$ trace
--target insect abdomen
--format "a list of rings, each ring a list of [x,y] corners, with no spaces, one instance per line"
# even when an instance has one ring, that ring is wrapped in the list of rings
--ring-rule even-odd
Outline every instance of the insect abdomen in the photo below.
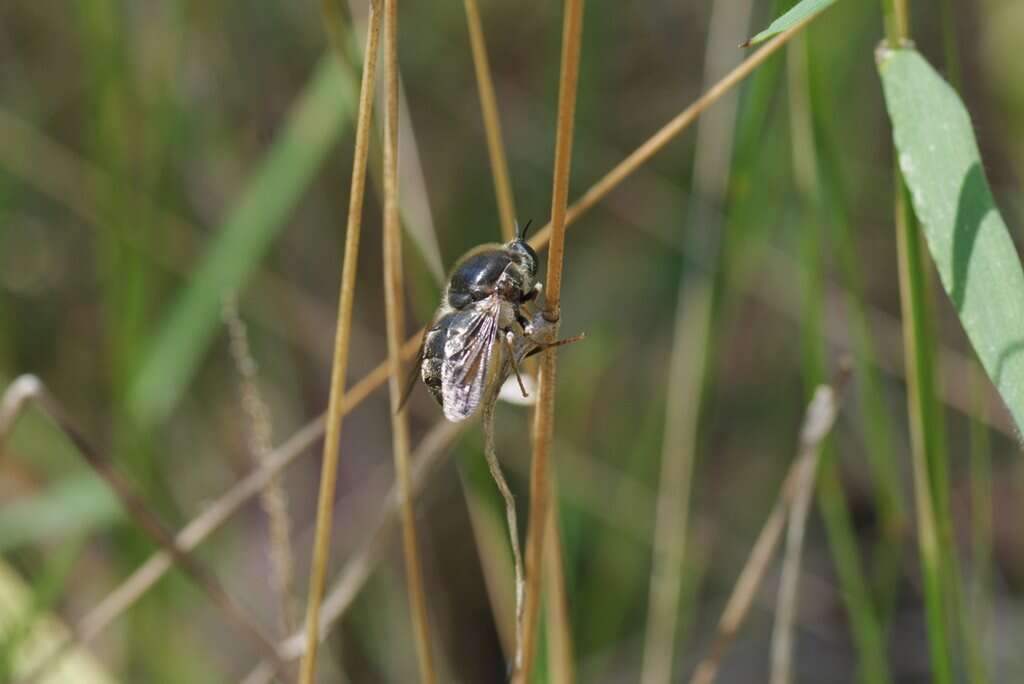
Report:
[[[442,365],[444,357],[445,343],[453,314],[446,314],[440,318],[426,334],[424,341],[424,348],[421,366],[421,377],[431,394],[438,403],[443,406],[442,388]]]

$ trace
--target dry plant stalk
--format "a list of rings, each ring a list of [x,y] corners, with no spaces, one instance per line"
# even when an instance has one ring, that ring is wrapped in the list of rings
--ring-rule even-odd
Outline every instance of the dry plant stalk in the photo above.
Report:
[[[717,101],[796,35],[820,14],[816,14],[766,43],[729,73],[721,82],[674,118],[585,192],[565,213],[565,226],[573,224],[686,128],[701,113]],[[296,431],[277,449],[267,465],[255,471],[232,487],[181,530],[177,541],[182,549],[189,550],[198,546],[262,489],[270,477],[274,476],[300,457],[307,447],[324,435],[327,411]],[[93,639],[129,608],[164,575],[171,566],[170,556],[161,550],[152,556],[75,626],[76,639],[85,642]],[[341,414],[348,414],[388,379],[388,362],[384,361],[357,382],[342,398]],[[54,656],[24,681],[33,681],[55,664],[76,641],[70,639],[55,651]],[[406,340],[402,350],[404,361],[412,358],[419,348],[424,328]],[[547,248],[551,232],[550,222],[529,241],[536,250]],[[31,131],[22,124],[0,110],[0,129],[7,125],[10,130]],[[18,176],[35,183],[42,183],[34,168],[19,162]],[[6,163],[20,159],[14,152],[1,148]],[[37,135],[33,139],[40,145],[50,145],[48,140]],[[1006,425],[996,424],[997,428],[1007,432]],[[54,192],[59,200],[66,195]]]
[[[24,374],[11,383],[0,402],[0,446],[6,438],[22,410],[31,403],[65,435],[88,464],[109,486],[136,525],[171,557],[176,565],[206,593],[229,621],[253,641],[279,674],[288,675],[285,663],[275,644],[262,631],[259,626],[244,613],[230,597],[210,570],[179,547],[165,525],[122,473],[86,439],[37,377]]]
[[[575,681],[575,667],[573,653],[572,634],[564,578],[563,551],[559,524],[557,500],[554,495],[559,490],[556,477],[553,472],[550,480],[553,504],[548,507],[543,563],[546,616],[548,655],[548,669],[549,681],[553,684],[570,684]]]
[[[493,82],[490,69],[482,25],[476,0],[464,0],[473,59],[478,87],[488,149],[500,218],[502,236],[505,241],[511,240],[515,234],[515,208],[506,155],[502,141],[501,128]]]
[[[554,405],[557,362],[556,349],[548,348],[541,353],[538,399],[535,412],[533,460],[531,466],[529,527],[526,552],[526,591],[523,624],[522,662],[517,666],[514,681],[526,682],[531,675],[535,650],[537,620],[540,602],[542,560],[549,498],[552,494],[548,471],[554,424]],[[544,318],[553,324],[553,334],[556,338],[560,313],[560,298],[573,132],[581,43],[583,0],[567,0],[565,4],[552,197],[550,253],[548,259]]]
[[[393,449],[399,498],[401,502],[404,556],[412,622],[421,681],[432,684],[436,681],[430,644],[426,603],[410,488],[408,413],[400,411],[404,380],[401,361],[401,348],[404,335],[404,318],[401,237],[398,197],[399,188],[398,167],[399,110],[397,34],[397,13],[396,0],[384,0],[384,37],[385,75],[383,169],[384,208],[383,213],[383,264],[388,356],[390,360],[389,380]]]
[[[300,670],[300,681],[304,684],[313,684],[318,642],[319,616],[329,558],[342,419],[357,265],[374,88],[381,22],[379,0],[371,0],[358,111],[350,198],[340,290],[338,316],[324,444],[316,527],[306,620],[307,651]]]
[[[844,362],[833,385],[818,387],[806,410],[800,437],[799,451],[780,489],[779,495],[757,538],[745,565],[738,578],[718,624],[717,633],[708,654],[695,669],[689,684],[711,684],[716,676],[719,664],[735,637],[754,599],[785,525],[787,514],[797,496],[805,490],[813,489],[815,473],[822,443],[833,427],[840,405],[840,392],[850,376],[849,365]]]
[[[231,354],[240,380],[241,403],[250,423],[246,436],[253,466],[258,467],[266,462],[273,450],[270,412],[257,385],[258,367],[251,351],[247,329],[238,312],[237,301],[233,296],[224,299],[223,316],[229,332]],[[284,634],[290,634],[295,628],[296,607],[293,596],[293,553],[290,531],[290,519],[287,499],[279,477],[273,477],[260,494],[260,501],[270,525],[270,544],[269,551],[279,603],[281,629]]]
[[[820,458],[816,455],[807,463],[797,487],[797,491],[789,511],[785,554],[783,559],[772,643],[771,684],[788,684],[791,680],[791,669],[793,634],[793,624],[796,612],[797,592],[799,582],[802,551],[807,519],[815,486],[817,468]],[[808,420],[800,441],[805,444],[812,443],[815,435],[809,433],[822,427],[810,424],[815,413],[825,416],[829,410],[835,411],[827,404],[835,404],[832,388],[818,387],[808,410]],[[815,452],[820,452],[820,447],[815,447]]]
[[[400,517],[402,505],[398,482],[395,482],[384,500],[383,506],[364,541],[345,563],[323,603],[320,628],[321,637],[325,636],[348,609],[376,566],[383,560],[387,542]],[[450,452],[449,447],[467,426],[467,423],[452,423],[442,419],[424,437],[413,454],[410,482],[413,498],[423,487],[424,483]],[[287,659],[299,658],[306,650],[306,637],[303,629],[279,644],[282,653]],[[260,663],[242,682],[246,684],[268,684],[274,676],[268,662]]]

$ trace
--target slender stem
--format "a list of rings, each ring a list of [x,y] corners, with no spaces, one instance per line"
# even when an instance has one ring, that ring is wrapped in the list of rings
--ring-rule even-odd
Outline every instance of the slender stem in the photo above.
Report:
[[[437,681],[430,644],[427,612],[410,486],[408,412],[399,411],[405,376],[402,370],[401,351],[405,316],[403,298],[402,248],[398,197],[399,193],[398,157],[399,151],[399,91],[397,37],[397,0],[384,0],[384,113],[383,180],[384,203],[383,212],[383,263],[388,352],[391,372],[389,378],[393,450],[401,511],[406,577],[417,657],[422,681],[431,684]]]
[[[487,55],[486,46],[482,25],[476,0],[464,0],[473,59],[478,87],[492,174],[501,222],[501,232],[505,240],[511,240],[515,233],[515,207],[507,160],[502,140],[502,133],[491,71]]]
[[[571,624],[564,575],[562,539],[559,525],[557,500],[553,494],[558,491],[557,481],[553,474],[550,479],[552,495],[552,505],[548,507],[548,517],[543,558],[548,657],[549,681],[553,684],[570,684],[575,681],[575,670]]]
[[[554,407],[557,361],[556,350],[550,348],[541,353],[538,397],[534,420],[534,440],[531,470],[529,527],[526,548],[526,589],[524,613],[523,663],[517,670],[515,680],[524,683],[530,680],[534,660],[537,622],[540,600],[542,560],[549,499],[552,495],[549,479],[549,463],[554,425]],[[546,300],[543,314],[546,320],[554,323],[553,330],[557,337],[560,306],[566,216],[582,28],[583,0],[565,0],[560,81],[553,179],[550,250],[547,269]]]
[[[709,652],[698,664],[690,680],[690,684],[711,684],[717,674],[719,664],[734,639],[752,604],[785,525],[787,513],[799,492],[813,484],[813,477],[823,441],[831,431],[840,407],[840,394],[848,374],[842,372],[832,386],[819,386],[806,410],[800,437],[799,450],[780,489],[779,495],[762,528],[729,598],[718,624],[716,635]]]
[[[340,289],[338,314],[323,454],[315,536],[306,619],[307,648],[300,671],[300,681],[304,684],[313,684],[319,640],[319,617],[329,559],[344,399],[359,246],[376,67],[381,22],[379,0],[373,0],[370,5],[367,42],[363,65],[345,246]]]
[[[276,645],[226,592],[213,572],[206,566],[179,546],[167,527],[134,486],[105,454],[101,453],[76,427],[63,409],[35,376],[25,375],[17,379],[6,391],[0,404],[0,447],[8,436],[11,428],[25,406],[32,403],[61,431],[87,463],[115,494],[126,512],[139,528],[171,558],[174,564],[208,595],[227,620],[253,641],[279,674],[287,676],[287,669]]]
[[[920,242],[901,175],[895,172],[896,190],[896,224],[901,304],[903,317],[912,464],[919,549],[924,579],[926,613],[934,681],[944,684],[952,682],[952,666],[949,646],[948,625],[943,596],[942,569],[940,563],[940,536],[928,463],[928,431],[931,426],[926,411],[923,384],[931,369],[924,354],[925,292]]]
[[[270,411],[259,389],[257,382],[258,367],[252,354],[247,328],[240,316],[234,297],[224,301],[223,316],[229,332],[231,354],[240,380],[241,403],[249,421],[247,435],[251,459],[256,467],[266,462],[273,449]],[[260,501],[269,522],[269,556],[274,572],[274,580],[280,614],[279,621],[283,634],[290,634],[296,627],[296,607],[293,594],[294,556],[287,496],[279,478],[272,478],[261,493]]]

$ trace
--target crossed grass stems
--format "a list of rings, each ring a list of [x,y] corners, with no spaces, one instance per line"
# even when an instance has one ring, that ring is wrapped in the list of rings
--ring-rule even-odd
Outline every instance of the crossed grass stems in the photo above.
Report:
[[[136,521],[163,547],[76,625],[71,636],[46,662],[22,681],[34,681],[77,641],[87,643],[134,603],[173,565],[178,565],[195,579],[213,597],[219,595],[214,582],[196,578],[207,573],[195,571],[195,563],[188,554],[248,500],[263,491],[272,480],[322,435],[325,423],[323,415],[295,433],[257,468],[208,508],[174,538],[154,532],[145,519],[152,514],[137,505],[128,504],[131,485],[122,481],[118,484],[107,478]],[[553,233],[557,236],[569,224],[573,223],[693,122],[703,111],[736,85],[814,19],[810,17],[802,23],[775,37],[733,70],[590,188],[578,201],[564,209],[563,219],[546,226],[530,240],[537,249],[544,249]],[[442,424],[429,433],[420,448],[412,474],[404,486],[405,493],[392,493],[369,540],[348,563],[324,603],[324,617],[313,623],[325,633],[345,610],[372,566],[374,556],[379,554],[379,543],[384,526],[392,522],[399,504],[406,507],[429,468],[461,431],[459,427]],[[245,681],[259,681],[259,676],[273,676],[274,670],[283,670],[283,661],[293,659],[310,649],[302,640],[312,632],[301,631],[278,644],[271,644],[254,628],[236,615],[233,619],[254,636],[271,665],[262,665]],[[536,491],[537,473],[536,455],[531,481],[531,530],[527,540],[528,551],[533,540],[534,563],[530,565],[528,594],[536,602],[539,597],[539,533],[547,514],[545,509],[547,492],[539,497]],[[390,363],[384,362],[358,382],[339,399],[337,415],[345,415],[388,379]],[[88,455],[96,453],[80,435],[69,429],[67,421],[51,399],[41,406],[72,439],[93,466],[102,461]],[[407,360],[415,353],[422,330],[407,340],[393,356]],[[489,141],[495,130],[500,151],[500,131],[497,127],[496,109],[484,106]],[[481,70],[480,53],[474,42],[474,56],[484,101],[489,74],[485,64]],[[500,198],[502,184],[507,185],[507,169],[502,182],[497,157],[492,146],[491,154]],[[567,157],[559,173],[556,166],[555,182],[567,191],[568,167]],[[533,648],[535,622],[527,620],[526,649]],[[549,268],[549,278],[560,279],[561,262],[558,258]],[[567,15],[566,38],[578,40],[579,23],[572,29]],[[550,432],[537,431],[538,443],[550,445]],[[500,202],[504,231],[510,203]],[[556,187],[552,216],[558,218],[558,192]],[[9,428],[21,406],[5,417]],[[566,135],[564,117],[560,116],[559,136]],[[217,599],[217,603],[229,615],[236,611]],[[737,584],[737,591],[744,590],[743,574]],[[711,653],[714,660],[721,656],[721,647]],[[467,0],[467,15],[472,2]],[[568,132],[571,136],[571,112]],[[571,137],[565,143],[571,146]]]

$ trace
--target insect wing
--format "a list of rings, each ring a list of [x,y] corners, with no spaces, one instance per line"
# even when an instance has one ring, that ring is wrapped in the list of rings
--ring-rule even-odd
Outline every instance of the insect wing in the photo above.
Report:
[[[493,296],[479,302],[452,321],[445,345],[445,358],[441,369],[443,408],[446,417],[453,422],[461,421],[474,413],[483,398],[494,357],[498,328],[498,319],[500,311],[500,302]]]

